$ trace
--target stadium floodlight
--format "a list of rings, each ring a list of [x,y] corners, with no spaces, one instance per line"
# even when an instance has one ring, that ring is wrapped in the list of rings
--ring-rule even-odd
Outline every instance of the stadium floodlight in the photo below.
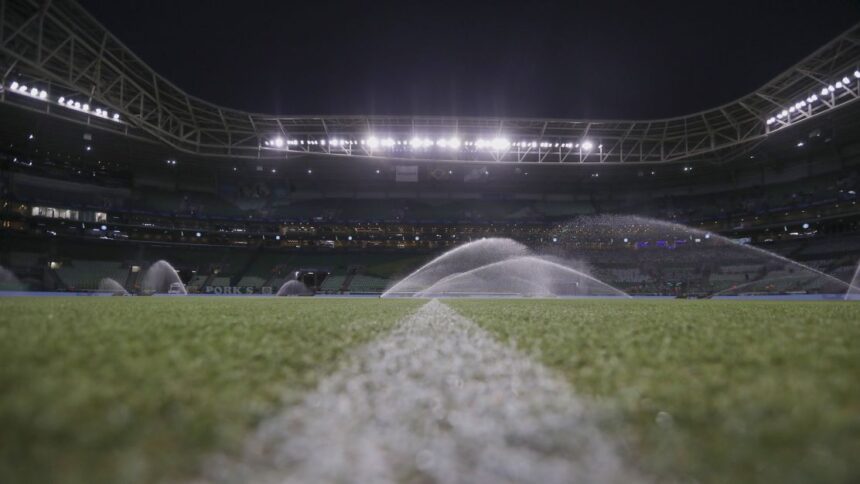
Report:
[[[850,83],[851,82],[849,77],[845,76],[846,77],[843,77],[841,81],[843,85],[846,85]]]
[[[824,87],[820,92],[820,93],[822,96],[826,96],[827,95],[829,91],[828,91],[827,87]]]
[[[276,137],[273,141],[274,146],[277,148],[282,148],[284,145],[284,139],[281,137]]]
[[[774,123],[775,121],[776,123],[776,118],[772,117],[768,119],[767,119],[766,123],[769,125]]]
[[[61,96],[60,98],[59,96],[58,102],[59,104],[63,104],[65,100],[65,98]]]
[[[800,148],[801,147],[805,146],[805,145],[804,141],[798,141],[796,145],[796,146]]]
[[[807,97],[807,101],[811,103],[812,102],[814,102],[818,100],[818,96],[816,94],[812,94],[808,99]]]
[[[836,88],[842,88],[844,87],[841,81],[837,81],[835,85]]]
[[[590,141],[586,140],[581,144],[582,150],[586,151],[586,152],[590,151],[593,147],[593,143]]]
[[[457,149],[459,148],[461,144],[461,140],[457,137],[453,137],[449,139],[448,140],[448,147],[452,149]]]
[[[39,98],[42,99],[46,99],[48,94],[46,90],[41,90],[39,93]]]
[[[22,93],[26,93],[28,91],[28,87],[25,85],[21,85],[18,90]]]
[[[382,141],[383,146],[388,147],[386,148],[391,148],[395,146],[395,141],[394,139],[389,137]]]
[[[499,151],[507,149],[510,147],[510,141],[505,138],[499,137],[493,139],[491,144],[492,150]]]
[[[33,87],[34,88],[31,88],[29,92],[31,96],[35,97],[38,96],[39,91],[37,88]]]
[[[379,145],[379,141],[377,137],[372,136],[368,138],[367,137],[366,142],[367,146],[371,149],[376,149]],[[361,141],[364,143],[365,139]]]
[[[14,81],[10,84],[10,88],[13,90],[17,90],[20,84],[16,81]]]
[[[833,85],[828,85],[827,90],[832,93],[833,92],[835,91],[835,86]]]
[[[81,109],[86,112],[90,110],[90,108],[89,104],[83,104]]]
[[[789,106],[788,112],[790,113],[794,113],[796,110],[797,109],[793,106],[791,106],[790,108]]]
[[[116,113],[114,113],[112,117],[113,120],[118,122],[120,119],[120,114]]]

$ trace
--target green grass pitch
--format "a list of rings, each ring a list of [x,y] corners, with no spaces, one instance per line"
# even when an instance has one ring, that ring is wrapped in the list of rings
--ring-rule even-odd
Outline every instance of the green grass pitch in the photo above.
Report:
[[[344,353],[387,332],[398,320],[423,303],[419,300],[240,298],[14,298],[0,299],[0,482],[137,483],[176,481],[193,475],[204,455],[236,449],[259,421],[310,390],[320,378],[334,370]],[[626,451],[636,464],[665,482],[857,482],[860,475],[860,305],[851,303],[599,300],[445,300],[451,307],[566,377],[576,392],[600,409],[604,428],[629,444]]]
[[[813,483],[860,482],[860,347],[860,304],[823,302],[627,300],[540,301],[516,300],[512,301],[453,301],[449,305],[496,335],[565,375],[579,395],[589,397],[612,413],[605,424],[630,440],[634,461],[666,482]]]

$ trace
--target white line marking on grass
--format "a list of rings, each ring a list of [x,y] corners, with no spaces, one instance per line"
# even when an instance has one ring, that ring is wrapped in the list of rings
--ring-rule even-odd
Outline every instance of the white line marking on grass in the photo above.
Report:
[[[324,379],[304,401],[263,423],[250,441],[241,461],[223,459],[206,468],[206,479],[217,482],[298,483],[356,482],[361,483],[415,482],[476,483],[630,483],[644,480],[624,467],[614,445],[596,427],[566,382],[515,350],[497,342],[487,332],[435,299],[401,322],[391,333],[359,350],[342,369]]]

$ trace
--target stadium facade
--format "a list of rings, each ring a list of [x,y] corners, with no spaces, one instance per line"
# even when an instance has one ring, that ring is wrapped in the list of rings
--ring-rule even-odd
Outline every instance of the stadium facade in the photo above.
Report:
[[[739,261],[726,270],[676,256],[682,251],[674,234],[629,234],[584,241],[564,238],[565,228],[575,218],[628,214],[675,222],[771,250],[848,280],[860,255],[860,209],[856,205],[860,176],[860,27],[854,26],[751,94],[713,109],[669,119],[627,121],[396,116],[279,116],[245,112],[215,105],[189,95],[153,71],[75,2],[0,1],[0,137],[3,144],[0,180],[0,263],[31,289],[95,290],[101,277],[112,277],[131,290],[139,287],[139,273],[159,258],[172,261],[194,292],[261,292],[296,276],[320,292],[378,293],[435,253],[481,237],[507,237],[544,249],[590,251],[595,270],[616,286],[641,294],[709,293],[766,278],[786,269]],[[641,261],[644,255],[675,264],[657,270]],[[777,290],[815,292],[821,288],[800,284]],[[613,257],[601,257],[601,251],[612,249]]]

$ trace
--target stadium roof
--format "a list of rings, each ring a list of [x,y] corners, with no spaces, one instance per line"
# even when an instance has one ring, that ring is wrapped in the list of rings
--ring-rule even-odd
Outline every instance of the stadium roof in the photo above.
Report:
[[[855,102],[860,96],[860,24],[856,25],[752,93],[718,107],[680,117],[649,120],[587,120],[415,116],[277,116],[230,109],[193,97],[154,72],[76,2],[47,2],[32,0],[0,0],[0,70],[2,77],[1,102],[142,139],[160,141],[177,150],[207,156],[258,159],[275,159],[310,153],[327,156],[440,161],[524,163],[647,163],[725,159],[744,153],[769,135]]]

